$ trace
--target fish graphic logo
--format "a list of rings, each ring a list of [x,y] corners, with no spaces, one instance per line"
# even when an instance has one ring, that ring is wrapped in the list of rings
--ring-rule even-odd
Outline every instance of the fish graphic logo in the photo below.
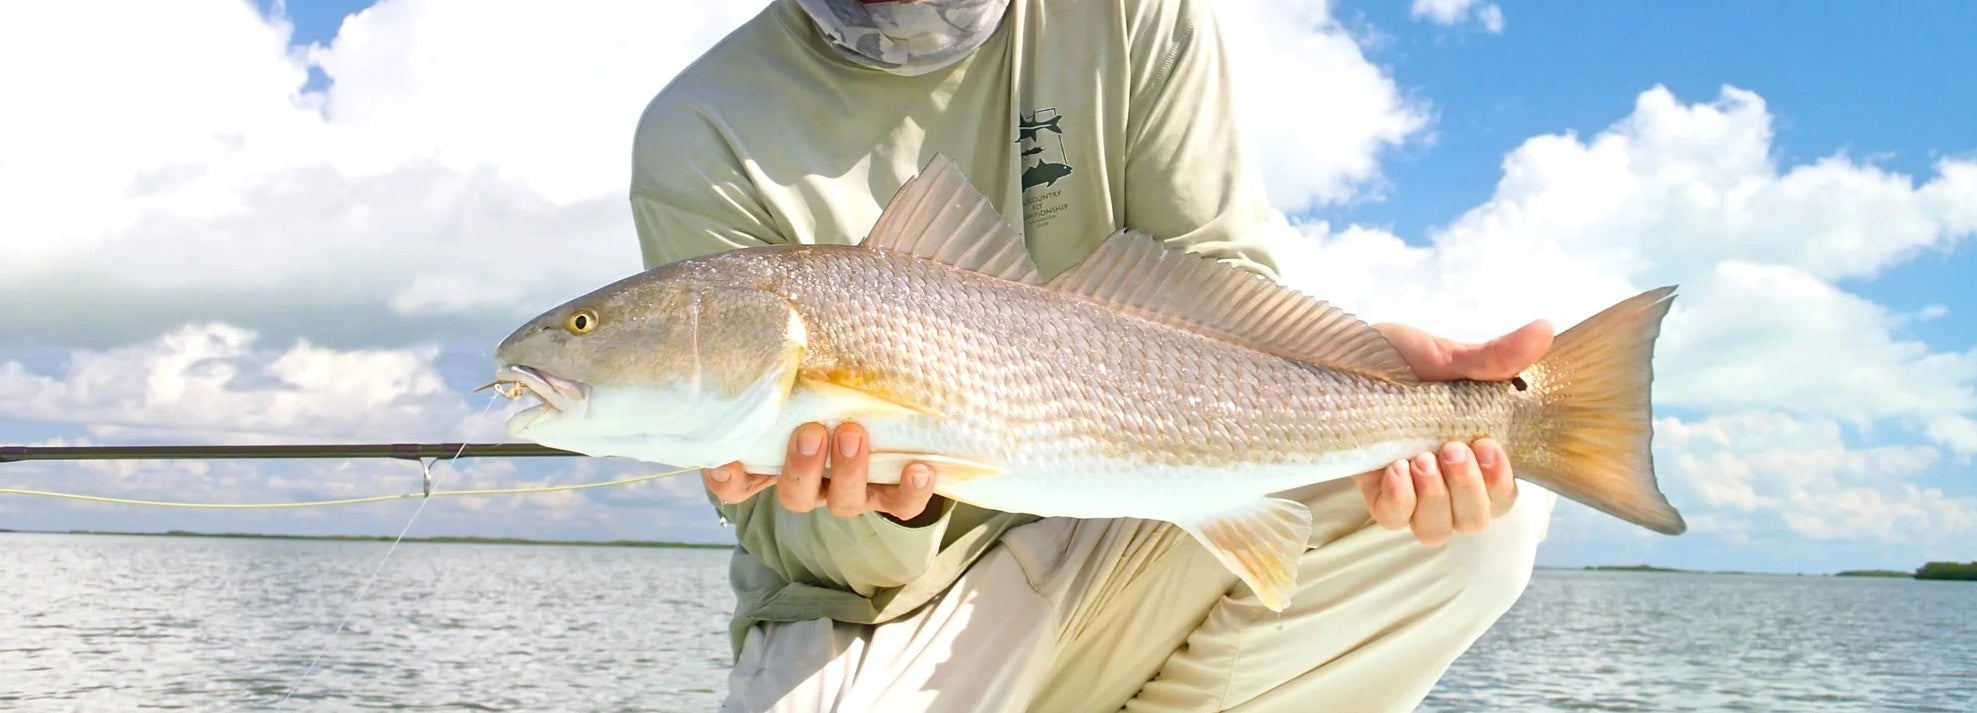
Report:
[[[1053,108],[1043,108],[1029,113],[1019,115],[1016,143],[1020,144],[1024,167],[1021,178],[1021,186],[1024,191],[1040,186],[1052,186],[1059,180],[1072,174],[1074,170],[1065,157],[1063,142],[1062,116]]]
[[[1035,113],[1028,118],[1020,121],[1018,127],[1019,141],[1034,141],[1037,137],[1037,132],[1046,130],[1061,135],[1062,131],[1059,125],[1062,116],[1053,116],[1047,121],[1034,121]]]
[[[1053,185],[1056,181],[1072,173],[1071,167],[1065,164],[1049,162],[1040,162],[1026,168],[1022,175],[1022,183],[1024,190],[1039,185],[1046,186]]]

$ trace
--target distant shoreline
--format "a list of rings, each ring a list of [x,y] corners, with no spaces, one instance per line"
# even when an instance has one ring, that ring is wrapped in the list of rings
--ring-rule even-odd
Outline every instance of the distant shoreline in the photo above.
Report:
[[[1921,580],[1956,581],[1977,581],[1977,560],[1969,563],[1943,562],[1929,562],[1914,571],[1872,569],[1864,570],[1844,570],[1830,575],[1798,573],[1767,573],[1721,570],[1692,570],[1644,565],[1596,565],[1577,568],[1551,568],[1558,569],[1584,571],[1610,571],[1689,574],[1768,576],[1823,576],[1869,578],[1901,578]]]
[[[551,540],[519,538],[462,536],[434,536],[430,537],[404,537],[402,543],[439,544],[477,544],[500,545],[610,547],[688,549],[732,549],[732,544],[698,543],[663,541],[621,540],[602,541],[588,540]],[[213,533],[178,530],[159,532],[132,532],[87,530],[43,531],[0,529],[0,533],[156,537],[320,541],[392,541],[394,537],[379,535],[302,535],[255,533]]]
[[[1684,574],[1763,576],[1791,577],[1796,576],[1829,576],[1824,574],[1814,573],[1786,572],[1758,572],[1734,570],[1698,570],[1655,566],[1643,564],[1636,565],[1595,565],[1572,568],[1559,568],[1576,571],[1627,572]]]
[[[1929,562],[1913,571],[1876,569],[1846,570],[1831,574],[1809,573],[1754,572],[1730,570],[1695,570],[1639,564],[1631,565],[1596,565],[1577,567],[1537,566],[1537,570],[1799,577],[1891,578],[1945,581],[1977,581],[1977,560],[1968,563],[1946,562]],[[404,537],[403,543],[605,547],[723,550],[733,548],[732,544],[629,540],[549,540],[520,538],[462,536]],[[178,530],[159,532],[131,532],[84,530],[52,531],[17,530],[0,528],[0,534],[58,534],[122,536],[317,541],[391,541],[393,537],[380,535],[299,535],[252,533],[212,533]]]

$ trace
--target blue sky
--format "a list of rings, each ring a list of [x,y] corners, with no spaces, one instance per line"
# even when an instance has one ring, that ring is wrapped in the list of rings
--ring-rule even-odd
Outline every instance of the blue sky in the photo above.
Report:
[[[1471,18],[1446,25],[1409,15],[1408,3],[1339,2],[1304,34],[1258,31],[1300,9],[1293,0],[1233,0],[1216,5],[1252,63],[1242,82],[1269,92],[1284,115],[1248,115],[1256,141],[1299,159],[1267,170],[1272,183],[1316,200],[1282,248],[1294,284],[1376,314],[1459,330],[1554,315],[1582,316],[1614,296],[1666,277],[1686,286],[1661,359],[1658,454],[1671,495],[1701,525],[1685,538],[1651,538],[1574,505],[1562,508],[1540,563],[1558,565],[1645,561],[1676,566],[1797,571],[1910,566],[1924,557],[1976,557],[1977,473],[1964,435],[1977,376],[1977,252],[1956,206],[1977,205],[1977,187],[1937,180],[1939,160],[1977,160],[1977,93],[1956,69],[1977,64],[1966,36],[1977,8],[1951,4],[1759,6],[1690,2],[1505,4],[1500,33]],[[25,257],[24,279],[0,287],[0,300],[24,299],[15,327],[0,326],[0,442],[234,440],[245,423],[276,441],[502,438],[481,397],[486,344],[523,316],[636,267],[623,191],[631,119],[669,75],[760,5],[719,3],[685,12],[639,1],[563,7],[397,1],[352,18],[370,3],[329,0],[287,4],[294,30],[283,52],[249,5],[205,0],[78,42],[26,50],[52,79],[34,100],[67,119],[4,129],[55,149],[0,172],[47,195],[28,216],[0,216],[0,247]],[[626,492],[435,507],[420,520],[424,534],[722,540],[688,479]],[[127,495],[237,500],[394,491],[417,481],[403,463],[131,466],[134,470],[0,467],[24,484]],[[404,508],[228,514],[83,507],[0,496],[0,527],[394,533]],[[441,470],[442,483],[568,482],[642,472],[638,464],[525,462]],[[1798,230],[1829,226],[1855,241],[1905,236],[1921,253],[1890,257],[1852,244],[1798,246]],[[1717,208],[1681,202],[1688,171],[1704,192],[1757,185],[1770,202]],[[1774,167],[1717,164],[1706,151],[1750,148],[1756,126]],[[1584,183],[1614,205],[1561,213],[1555,191]],[[1795,194],[1788,175],[1837,155],[1826,185]],[[1628,163],[1602,174],[1578,160],[1600,138]],[[1343,156],[1297,141],[1307,119],[1351,148]],[[549,235],[582,260],[519,260]],[[66,235],[68,253],[9,236]],[[148,196],[125,190],[161,176],[182,181]],[[124,115],[131,104],[153,107],[141,124],[90,118]],[[1894,188],[1849,189],[1879,171],[1895,174]],[[1619,255],[1652,265],[1642,273],[1610,271]],[[1832,260],[1857,253],[1874,267],[1847,271]],[[1547,181],[1505,187],[1506,168]]]
[[[1969,41],[1968,29],[1977,25],[1977,6],[1962,4],[1837,2],[1798,6],[1792,11],[1755,3],[1643,2],[1512,4],[1504,34],[1491,35],[1474,26],[1447,28],[1407,21],[1404,4],[1345,1],[1337,11],[1346,21],[1387,39],[1368,46],[1374,60],[1390,67],[1399,81],[1437,104],[1436,145],[1398,153],[1384,165],[1393,186],[1388,200],[1330,212],[1333,218],[1392,226],[1400,235],[1419,236],[1486,198],[1503,154],[1531,135],[1569,130],[1586,134],[1600,129],[1645,86],[1664,85],[1688,101],[1708,99],[1727,83],[1762,93],[1777,118],[1775,159],[1794,165],[1842,152],[1909,175],[1927,176],[1944,156],[1977,156],[1977,123],[1957,119],[1977,114],[1977,88],[1958,67],[1977,67],[1977,44]],[[1977,290],[1964,286],[1977,272],[1977,251],[1965,250],[1913,261],[1850,287],[1899,309],[1913,310],[1937,303],[1951,308],[1949,317],[1913,326],[1915,336],[1944,346],[1970,348],[1977,339]]]
[[[1926,172],[1941,155],[1977,153],[1977,130],[1953,117],[1977,108],[1977,90],[1953,68],[1977,66],[1977,47],[1968,41],[1967,29],[1977,22],[1977,8],[1956,4],[1823,3],[1793,14],[1762,5],[1694,2],[1541,3],[1511,6],[1504,34],[1492,35],[1472,26],[1451,28],[1408,22],[1404,4],[1345,1],[1337,8],[1342,20],[1382,39],[1368,44],[1367,51],[1403,84],[1437,104],[1437,143],[1430,149],[1405,152],[1386,163],[1398,200],[1350,217],[1367,222],[1390,222],[1410,236],[1486,198],[1502,155],[1531,135],[1568,130],[1587,133],[1604,128],[1641,89],[1662,84],[1689,101],[1711,97],[1726,83],[1760,92],[1773,107],[1778,124],[1777,159],[1796,164],[1843,151],[1907,173]]]
[[[1390,68],[1398,81],[1436,104],[1435,143],[1396,152],[1383,166],[1391,185],[1382,200],[1312,212],[1313,216],[1385,226],[1413,241],[1488,198],[1503,155],[1534,134],[1563,132],[1597,133],[1644,87],[1661,84],[1689,102],[1713,97],[1726,83],[1761,93],[1776,118],[1773,159],[1784,165],[1808,163],[1838,153],[1925,180],[1942,157],[1977,157],[1977,124],[1957,118],[1977,114],[1977,89],[1958,68],[1977,66],[1977,48],[1966,31],[1977,24],[1977,7],[1957,4],[1826,3],[1791,7],[1697,2],[1506,3],[1507,26],[1500,36],[1473,25],[1451,28],[1408,22],[1405,4],[1345,1],[1336,10],[1345,23],[1379,39],[1366,45],[1372,59]],[[1977,349],[1977,251],[1967,248],[1926,255],[1845,285],[1847,289],[1903,312],[1940,304],[1948,314],[1902,327],[1900,333],[1949,351]],[[1872,545],[1786,539],[1711,552],[1702,543],[1659,543],[1655,549],[1700,567],[1769,570],[1835,569],[1887,556]],[[1977,495],[1977,472],[1966,459],[1917,477],[1954,495]],[[1598,542],[1548,547],[1547,559],[1556,565],[1611,561],[1610,549]],[[1699,411],[1662,405],[1657,413],[1693,419]],[[1768,547],[1786,555],[1769,562],[1754,553]],[[1877,441],[1917,441],[1883,433]]]
[[[1503,154],[1532,135],[1564,131],[1592,133],[1612,122],[1615,110],[1647,86],[1664,85],[1688,101],[1708,99],[1727,83],[1760,92],[1777,116],[1776,160],[1800,164],[1840,152],[1912,175],[1927,177],[1940,157],[1977,155],[1977,123],[1958,119],[1977,114],[1977,87],[1959,67],[1977,67],[1977,44],[1969,41],[1968,29],[1977,25],[1977,7],[1965,4],[1836,2],[1801,6],[1793,13],[1754,3],[1643,2],[1511,4],[1504,34],[1492,35],[1474,26],[1447,28],[1408,21],[1405,4],[1346,1],[1339,4],[1338,16],[1363,32],[1383,38],[1367,46],[1372,59],[1390,68],[1399,82],[1436,103],[1435,145],[1398,152],[1383,165],[1392,185],[1386,201],[1322,212],[1330,218],[1390,226],[1403,236],[1418,236],[1487,198]],[[1977,251],[1918,259],[1854,287],[1905,310],[1943,303],[1953,316],[1916,327],[1917,336],[1953,346],[1977,343],[1977,289],[1960,289],[1956,278],[1977,275]]]

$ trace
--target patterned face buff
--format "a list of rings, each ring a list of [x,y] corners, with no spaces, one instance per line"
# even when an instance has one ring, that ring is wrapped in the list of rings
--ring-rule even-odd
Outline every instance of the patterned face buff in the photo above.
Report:
[[[867,3],[860,0],[797,0],[819,29],[822,37],[850,61],[898,75],[920,75],[950,65],[974,51],[995,31],[1007,7],[1008,0],[901,0]]]

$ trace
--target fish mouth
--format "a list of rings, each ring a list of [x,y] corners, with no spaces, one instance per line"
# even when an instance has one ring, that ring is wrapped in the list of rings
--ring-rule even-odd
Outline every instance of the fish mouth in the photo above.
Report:
[[[535,396],[541,403],[530,411],[543,410],[580,414],[588,399],[591,388],[583,382],[561,378],[536,368],[523,365],[506,365],[496,369],[495,380],[474,390],[474,392],[491,389],[502,396],[511,400],[519,398],[525,394]]]

